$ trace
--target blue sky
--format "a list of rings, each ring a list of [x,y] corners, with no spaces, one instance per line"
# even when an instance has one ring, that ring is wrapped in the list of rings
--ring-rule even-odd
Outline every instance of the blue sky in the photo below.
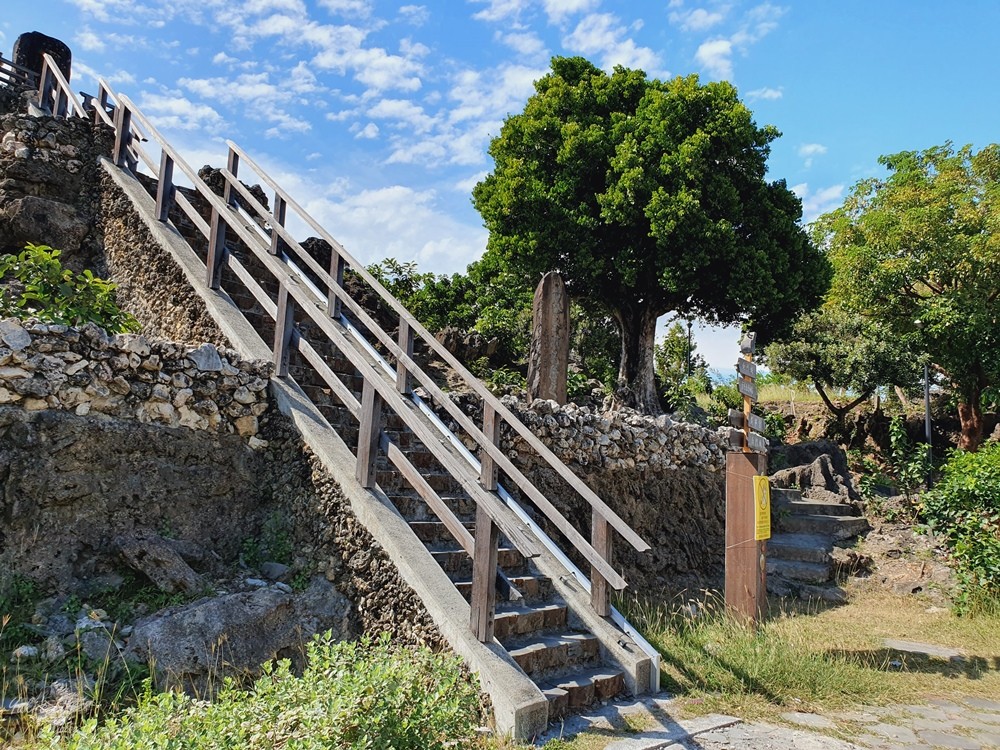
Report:
[[[390,2],[379,0],[175,0],[166,3],[137,0],[12,0],[0,17],[0,48],[8,58],[17,34],[35,29],[64,40],[74,52],[74,89],[92,91],[98,74],[132,98],[194,166],[224,164],[226,137],[245,147],[363,263],[392,256],[435,272],[459,272],[485,248],[486,234],[469,198],[471,187],[492,167],[485,149],[507,114],[519,112],[552,55],[583,55],[606,68],[621,63],[660,78],[691,73],[733,81],[761,124],[774,124],[784,135],[773,145],[769,177],[785,179],[803,200],[806,221],[836,206],[856,180],[878,173],[877,156],[951,141],[980,147],[997,140],[1000,4],[994,0],[943,3],[938,0],[800,0],[786,3],[696,0],[470,0]],[[713,367],[729,371],[737,352],[734,333],[698,330],[695,339]]]

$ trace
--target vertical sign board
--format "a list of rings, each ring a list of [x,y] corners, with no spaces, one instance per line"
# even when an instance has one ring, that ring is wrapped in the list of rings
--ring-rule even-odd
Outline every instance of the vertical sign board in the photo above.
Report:
[[[766,541],[770,536],[770,495],[766,472],[767,439],[752,431],[761,427],[761,419],[752,413],[752,407],[757,398],[756,366],[753,362],[756,334],[748,333],[740,343],[742,358],[737,362],[738,388],[744,398],[743,411],[731,410],[729,419],[735,428],[732,436],[735,450],[727,452],[726,485],[726,521],[725,598],[727,609],[731,614],[750,625],[756,625],[766,609]]]

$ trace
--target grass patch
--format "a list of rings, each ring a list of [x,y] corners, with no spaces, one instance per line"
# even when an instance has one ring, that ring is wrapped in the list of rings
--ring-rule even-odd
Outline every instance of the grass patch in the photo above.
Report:
[[[73,750],[151,750],[159,748],[207,749],[295,747],[304,750],[326,748],[358,750],[434,750],[446,747],[474,747],[481,744],[474,731],[482,720],[479,691],[460,669],[457,658],[434,654],[426,649],[401,649],[385,638],[340,644],[317,638],[308,647],[308,665],[301,677],[292,674],[289,660],[265,666],[264,674],[246,691],[227,681],[211,703],[173,692],[153,693],[147,690],[138,705],[102,722],[92,718],[65,738],[52,729],[46,729],[30,747]]]
[[[725,616],[721,600],[712,596],[660,606],[637,601],[623,604],[630,618],[662,655],[661,687],[677,697],[680,715],[721,712],[749,719],[774,719],[781,713],[792,710],[820,713],[859,705],[918,702],[932,695],[994,697],[1000,693],[1000,619],[993,617],[962,618],[949,611],[934,609],[915,599],[859,590],[847,606],[823,607],[813,604],[773,602],[767,620],[754,632]],[[884,639],[911,640],[960,649],[965,657],[959,661],[898,652],[884,647]]]

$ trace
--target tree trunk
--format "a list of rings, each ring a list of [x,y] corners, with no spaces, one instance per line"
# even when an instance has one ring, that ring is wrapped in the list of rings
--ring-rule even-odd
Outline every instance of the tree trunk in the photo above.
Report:
[[[657,313],[651,308],[638,305],[612,311],[621,332],[621,360],[617,396],[623,404],[646,414],[655,415],[662,413],[654,379],[654,348]]]
[[[961,433],[958,445],[960,449],[972,452],[977,451],[982,441],[983,433],[983,422],[981,404],[981,397],[982,387],[977,384],[964,390],[958,405],[958,412],[961,428]]]

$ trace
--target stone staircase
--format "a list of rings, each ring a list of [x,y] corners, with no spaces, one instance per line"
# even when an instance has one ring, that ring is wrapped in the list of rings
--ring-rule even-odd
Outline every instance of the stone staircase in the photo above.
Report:
[[[778,595],[797,595],[803,598],[815,598],[833,601],[843,601],[844,593],[836,584],[836,548],[853,546],[853,540],[870,529],[866,520],[852,504],[811,500],[802,496],[802,491],[797,489],[772,488],[772,536],[767,545],[768,591]]]

